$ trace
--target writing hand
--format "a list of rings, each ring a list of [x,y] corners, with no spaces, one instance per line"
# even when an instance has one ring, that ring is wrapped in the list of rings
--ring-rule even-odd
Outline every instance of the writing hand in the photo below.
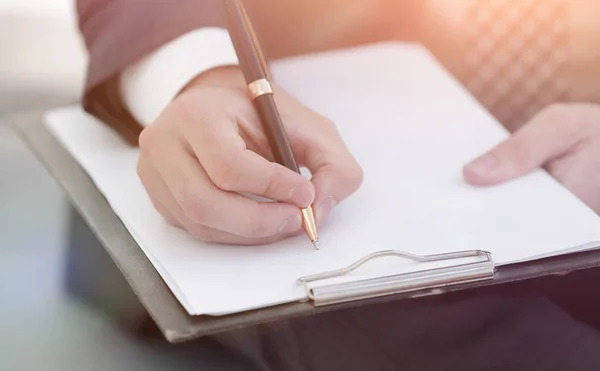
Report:
[[[528,173],[539,167],[543,167],[584,202],[598,213],[600,213],[600,106],[592,104],[562,104],[550,106],[543,110],[506,140],[464,168],[465,179],[470,183],[476,185],[491,185],[510,180]]]
[[[298,163],[312,171],[312,181],[274,162],[272,154],[258,117],[246,92],[246,83],[239,68],[219,68],[203,74],[190,84],[162,113],[158,119],[141,133],[139,140],[141,152],[138,165],[138,174],[156,208],[167,221],[188,231],[200,240],[243,245],[269,243],[302,232],[300,208],[313,204],[318,224],[322,224],[333,207],[358,189],[362,180],[362,171],[347,149],[333,124],[325,118],[308,109],[280,88],[275,86],[275,98]],[[250,194],[267,198],[277,202],[259,202],[240,194]]]

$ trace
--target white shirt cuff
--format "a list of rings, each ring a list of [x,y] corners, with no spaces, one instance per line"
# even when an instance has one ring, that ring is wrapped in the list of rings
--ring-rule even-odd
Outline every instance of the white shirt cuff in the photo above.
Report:
[[[137,121],[144,126],[154,122],[167,105],[174,99],[184,86],[201,73],[218,66],[238,65],[237,56],[227,30],[220,28],[202,28],[185,34],[170,42],[126,69],[120,77],[120,89],[122,98],[126,106]]]

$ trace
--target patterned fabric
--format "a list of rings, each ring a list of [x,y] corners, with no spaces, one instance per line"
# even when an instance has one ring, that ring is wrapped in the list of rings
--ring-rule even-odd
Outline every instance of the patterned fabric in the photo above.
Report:
[[[472,0],[466,20],[471,26],[468,44],[469,51],[465,56],[467,75],[462,78],[468,90],[501,122],[508,128],[516,128],[525,122],[545,106],[555,102],[568,100],[569,88],[565,74],[565,67],[567,56],[566,30],[567,4],[569,0]]]

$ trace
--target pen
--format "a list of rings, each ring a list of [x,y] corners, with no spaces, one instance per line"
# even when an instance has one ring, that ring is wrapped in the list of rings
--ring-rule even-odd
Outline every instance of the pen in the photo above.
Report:
[[[223,0],[228,21],[228,30],[238,58],[241,70],[248,85],[248,91],[262,123],[270,146],[277,162],[291,170],[300,173],[299,168],[295,159],[287,136],[284,130],[282,122],[273,98],[273,91],[268,74],[268,70],[265,60],[254,31],[248,18],[241,0]],[[303,227],[315,249],[319,249],[319,240],[312,206],[301,209]]]

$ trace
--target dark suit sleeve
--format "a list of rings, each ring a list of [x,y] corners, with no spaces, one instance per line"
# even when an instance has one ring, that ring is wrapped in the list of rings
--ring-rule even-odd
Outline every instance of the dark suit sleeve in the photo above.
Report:
[[[110,126],[132,144],[137,145],[138,136],[142,128],[125,107],[120,97],[118,79],[119,73],[138,59],[164,44],[194,29],[210,26],[224,26],[219,7],[218,0],[77,0],[77,6],[79,26],[89,53],[89,61],[82,103],[84,109]]]

